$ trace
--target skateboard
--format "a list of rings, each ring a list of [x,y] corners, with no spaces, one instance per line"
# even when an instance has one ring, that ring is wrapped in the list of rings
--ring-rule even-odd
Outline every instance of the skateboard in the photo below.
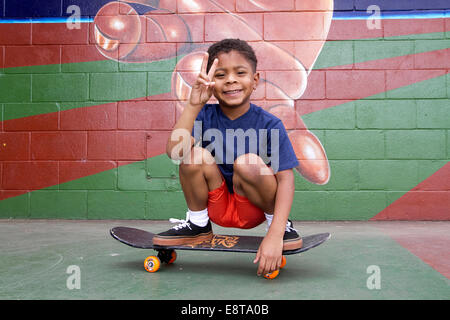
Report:
[[[111,236],[122,243],[135,248],[148,249],[153,249],[157,251],[157,256],[150,256],[145,259],[144,264],[145,269],[149,272],[154,272],[158,271],[162,263],[172,264],[176,259],[177,255],[175,250],[193,250],[208,251],[231,252],[256,253],[263,238],[264,237],[258,236],[220,235],[215,233],[211,240],[195,242],[186,245],[164,246],[153,245],[153,241],[154,233],[149,232],[139,229],[127,227],[115,227],[110,230]],[[282,263],[280,269],[286,265],[286,255],[298,254],[309,250],[320,245],[330,238],[330,233],[321,233],[303,237],[303,246],[299,249],[283,251]],[[279,275],[279,269],[263,276],[268,279],[274,279]]]

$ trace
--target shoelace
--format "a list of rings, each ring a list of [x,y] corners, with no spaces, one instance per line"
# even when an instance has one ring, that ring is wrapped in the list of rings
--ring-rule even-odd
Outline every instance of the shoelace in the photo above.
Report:
[[[180,219],[172,218],[169,219],[170,223],[178,223],[178,225],[174,226],[172,229],[178,230],[183,228],[188,227],[191,231],[192,229],[189,223],[189,212],[186,212],[186,219],[184,220]]]
[[[290,232],[293,231],[298,232],[298,230],[292,227],[291,228],[292,224],[290,221],[286,226],[285,232],[286,231]]]
[[[289,222],[286,224],[285,231],[287,232],[291,232],[293,231],[298,232],[298,230],[292,227],[291,228],[292,224],[293,223]],[[266,233],[269,230],[268,226],[266,226]]]

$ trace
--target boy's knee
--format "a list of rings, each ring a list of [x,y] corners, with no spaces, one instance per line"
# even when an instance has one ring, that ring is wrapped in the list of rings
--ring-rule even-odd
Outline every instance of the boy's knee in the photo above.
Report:
[[[189,155],[186,156],[180,164],[180,169],[190,169],[199,168],[204,165],[216,163],[214,158],[209,151],[203,148],[199,147],[192,147],[190,151]]]
[[[233,166],[233,171],[241,177],[248,178],[260,176],[260,175],[273,174],[273,172],[264,162],[257,154],[252,153],[248,153],[240,156],[235,159]]]

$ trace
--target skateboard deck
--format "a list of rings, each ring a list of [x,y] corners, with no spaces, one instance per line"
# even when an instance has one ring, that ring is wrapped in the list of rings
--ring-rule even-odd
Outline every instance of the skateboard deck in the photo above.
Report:
[[[233,252],[256,253],[264,237],[258,236],[221,235],[215,234],[211,240],[204,241],[193,242],[188,245],[160,246],[153,244],[153,238],[155,234],[139,229],[127,227],[116,227],[109,230],[112,237],[125,244],[132,247],[146,249],[153,249],[158,252],[158,256],[150,256],[145,259],[144,264],[144,268],[149,272],[155,272],[160,269],[161,262],[169,264],[173,263],[176,259],[176,250],[195,250],[210,251]],[[280,267],[281,270],[286,264],[286,259],[285,255],[295,254],[307,251],[321,244],[330,238],[330,233],[322,233],[303,237],[303,246],[299,249],[283,251],[282,261]],[[280,270],[276,270],[263,276],[268,279],[275,279],[278,275]]]
[[[166,250],[193,250],[216,251],[254,253],[258,251],[259,246],[264,237],[258,236],[224,235],[214,234],[212,240],[198,242],[194,242],[188,245],[164,246],[153,245],[153,233],[139,229],[127,227],[115,227],[110,230],[112,237],[121,242],[132,247],[145,249]],[[295,254],[307,251],[321,244],[330,238],[330,233],[321,233],[302,237],[303,245],[300,249],[283,251],[283,255],[288,255]]]

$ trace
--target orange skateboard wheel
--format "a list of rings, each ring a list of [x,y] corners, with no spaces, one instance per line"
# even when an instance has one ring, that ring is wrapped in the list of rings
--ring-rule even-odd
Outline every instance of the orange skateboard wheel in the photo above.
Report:
[[[280,269],[284,267],[285,267],[287,261],[285,256],[282,256],[282,261],[280,267]]]
[[[158,271],[160,267],[161,263],[158,257],[154,256],[150,256],[146,258],[144,262],[144,266],[145,270],[152,273]]]
[[[172,252],[171,250],[170,259],[167,263],[169,264],[173,264],[171,263],[175,262],[176,258],[177,258],[177,254],[175,250],[173,250]]]
[[[273,279],[277,277],[279,273],[279,270],[276,270],[272,272],[264,275],[265,278],[268,279]]]

